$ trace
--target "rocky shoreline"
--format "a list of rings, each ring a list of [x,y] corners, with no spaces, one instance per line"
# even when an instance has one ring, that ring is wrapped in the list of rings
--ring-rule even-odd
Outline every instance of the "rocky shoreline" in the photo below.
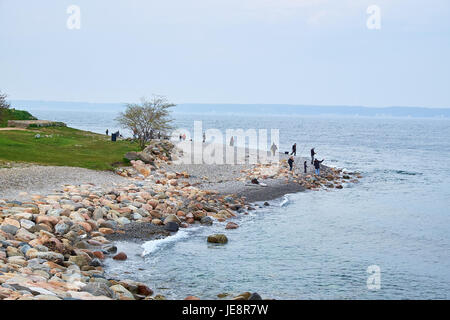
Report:
[[[160,300],[165,298],[144,284],[125,279],[105,278],[104,259],[113,259],[125,262],[127,258],[126,252],[118,252],[113,241],[147,241],[166,237],[177,232],[179,228],[187,228],[198,224],[209,225],[216,221],[234,220],[254,209],[251,202],[272,200],[288,193],[325,188],[341,188],[343,182],[357,182],[358,174],[344,173],[340,170],[324,167],[322,177],[288,171],[284,158],[278,163],[261,165],[221,166],[219,174],[206,176],[205,173],[217,172],[217,166],[195,165],[188,167],[172,163],[168,145],[152,145],[147,164],[141,160],[132,160],[132,167],[119,169],[115,186],[106,186],[111,173],[105,173],[108,177],[98,183],[85,183],[66,185],[56,192],[41,194],[22,194],[28,200],[0,200],[0,299],[17,300],[109,299],[134,300]],[[226,243],[221,234],[209,236],[211,242]],[[260,296],[244,293],[233,298],[237,300]],[[250,184],[250,180],[255,178],[268,186]],[[237,223],[230,221],[225,228],[238,228]]]

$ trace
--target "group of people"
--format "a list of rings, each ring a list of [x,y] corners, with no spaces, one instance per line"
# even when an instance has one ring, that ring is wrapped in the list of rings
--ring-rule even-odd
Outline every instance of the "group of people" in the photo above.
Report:
[[[320,160],[316,159],[315,156],[317,153],[315,152],[315,148],[311,148],[311,165],[314,165],[315,173],[316,175],[320,175],[320,166],[324,159]],[[296,142],[292,147],[292,151],[288,160],[288,163],[291,171],[293,170],[294,162],[294,156],[296,156],[297,148]],[[308,166],[307,161],[304,161],[304,172],[306,175]]]

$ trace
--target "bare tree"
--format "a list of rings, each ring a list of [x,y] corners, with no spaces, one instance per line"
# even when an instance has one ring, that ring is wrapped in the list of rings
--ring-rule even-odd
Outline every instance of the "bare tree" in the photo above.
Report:
[[[10,108],[10,104],[6,101],[7,95],[2,93],[0,90],[0,123],[3,119],[4,111]]]
[[[170,117],[170,108],[175,106],[175,104],[169,103],[165,97],[155,95],[149,100],[142,98],[140,104],[126,104],[126,110],[119,115],[116,120],[122,127],[131,130],[134,136],[139,142],[141,149],[144,149],[147,142],[152,139],[157,132],[164,134],[172,128],[171,123],[172,119]]]

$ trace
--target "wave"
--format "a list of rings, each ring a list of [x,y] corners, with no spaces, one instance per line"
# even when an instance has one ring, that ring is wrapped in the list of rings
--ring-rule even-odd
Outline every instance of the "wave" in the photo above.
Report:
[[[188,231],[189,230],[180,230],[175,234],[162,239],[159,239],[148,241],[143,244],[142,245],[143,250],[144,249],[141,255],[143,257],[158,250],[163,246],[170,243],[176,242],[189,237],[191,232],[199,228],[192,228]]]
[[[282,207],[288,204],[289,202],[289,198],[286,196],[284,196],[282,202],[280,203],[280,207]]]

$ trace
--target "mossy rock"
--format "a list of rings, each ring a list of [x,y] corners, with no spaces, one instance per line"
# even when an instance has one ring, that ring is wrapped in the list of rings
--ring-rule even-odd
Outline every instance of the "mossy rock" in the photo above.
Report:
[[[217,243],[224,244],[228,242],[228,238],[223,234],[214,234],[209,236],[208,235],[207,241],[210,243]]]

